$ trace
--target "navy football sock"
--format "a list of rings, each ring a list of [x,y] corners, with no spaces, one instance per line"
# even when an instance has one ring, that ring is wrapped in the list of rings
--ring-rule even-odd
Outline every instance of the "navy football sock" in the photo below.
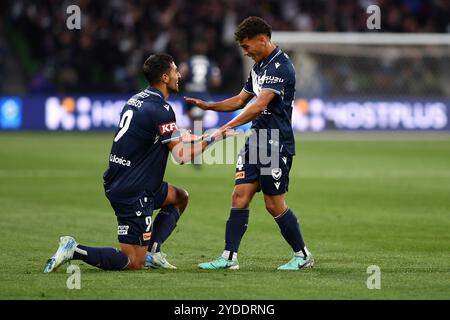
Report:
[[[161,244],[165,242],[175,228],[178,220],[180,216],[178,209],[171,205],[161,209],[154,221],[151,239],[149,244],[148,251],[153,252],[159,252]]]
[[[230,211],[230,215],[228,220],[226,224],[225,241],[225,250],[230,252],[230,258],[232,254],[238,252],[240,242],[245,232],[246,232],[249,218],[249,209],[247,208],[243,209],[233,208]]]
[[[286,212],[275,218],[275,222],[276,221],[280,229],[281,233],[285,239],[295,252],[303,251],[305,246],[300,229],[299,223],[294,213],[288,208]]]
[[[123,270],[127,267],[129,263],[129,259],[127,255],[117,249],[109,247],[90,247],[82,245],[77,245],[77,249],[76,247],[73,258],[75,260],[81,260],[92,266],[97,267],[104,270]]]

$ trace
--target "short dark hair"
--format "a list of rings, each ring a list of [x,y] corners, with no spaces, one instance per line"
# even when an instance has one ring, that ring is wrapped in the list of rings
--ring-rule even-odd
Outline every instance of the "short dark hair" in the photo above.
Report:
[[[172,57],[168,54],[161,53],[159,54],[153,54],[148,57],[144,63],[143,68],[143,72],[145,77],[151,86],[159,82],[162,75],[171,69],[171,65],[174,61]]]
[[[235,41],[241,41],[247,38],[250,39],[258,35],[262,34],[267,35],[270,40],[272,30],[271,26],[263,19],[255,16],[248,17],[239,24],[235,33]]]

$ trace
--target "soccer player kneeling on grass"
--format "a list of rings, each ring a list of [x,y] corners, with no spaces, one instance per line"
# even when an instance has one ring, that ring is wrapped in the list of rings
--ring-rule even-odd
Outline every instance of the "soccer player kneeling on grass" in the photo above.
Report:
[[[232,197],[232,206],[226,226],[225,239],[225,248],[222,256],[212,261],[199,264],[201,269],[238,269],[237,252],[242,238],[247,228],[250,202],[256,192],[262,190],[266,207],[277,223],[282,235],[294,251],[294,257],[287,263],[280,266],[278,270],[297,270],[313,266],[314,260],[304,243],[297,218],[285,201],[285,194],[288,190],[289,174],[295,152],[295,142],[291,124],[292,106],[295,90],[295,70],[288,56],[275,46],[271,39],[271,27],[263,19],[256,17],[248,17],[238,27],[235,36],[245,55],[252,58],[255,62],[244,88],[238,95],[220,102],[207,102],[197,99],[186,97],[186,101],[206,110],[228,112],[243,108],[256,95],[256,99],[239,115],[226,124],[223,128],[235,128],[253,120],[252,134],[246,142],[245,146],[239,155],[237,163],[235,186]],[[273,151],[270,156],[270,163],[260,160],[260,155],[269,150]]]
[[[172,108],[166,101],[171,92],[178,92],[178,83],[180,75],[172,57],[166,54],[156,54],[151,56],[144,62],[143,71],[149,84],[148,88],[130,98],[122,110],[119,125],[112,144],[108,168],[104,174],[104,183],[105,193],[116,215],[118,223],[118,240],[120,244],[120,250],[107,247],[91,247],[79,244],[70,236],[61,237],[58,250],[48,261],[43,272],[47,273],[54,271],[61,265],[71,260],[81,260],[90,265],[106,270],[138,270],[144,267],[174,269],[160,249],[175,228],[178,220],[188,204],[188,193],[184,190],[169,184],[163,180],[169,152],[170,150],[178,163],[189,162],[206,149],[209,144],[234,133],[225,129],[219,129],[210,136],[197,137],[189,134],[182,135],[177,128],[175,114]],[[161,210],[152,223],[153,210],[161,208]]]

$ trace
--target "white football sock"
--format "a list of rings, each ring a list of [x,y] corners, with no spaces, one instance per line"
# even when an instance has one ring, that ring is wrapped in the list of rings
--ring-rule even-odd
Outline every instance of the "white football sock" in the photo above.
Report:
[[[223,254],[222,255],[223,258],[229,260],[230,260],[230,257],[231,252],[227,250],[224,250]],[[235,261],[236,259],[237,261],[237,252],[233,252],[232,254],[232,258],[231,260]]]
[[[305,245],[304,249],[294,253],[295,256],[304,257],[305,257],[305,253],[307,257],[308,255],[309,257],[310,253],[306,247]]]

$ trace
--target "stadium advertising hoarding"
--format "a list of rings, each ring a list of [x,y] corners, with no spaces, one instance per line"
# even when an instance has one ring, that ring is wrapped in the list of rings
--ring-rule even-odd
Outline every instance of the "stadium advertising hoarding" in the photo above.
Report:
[[[295,100],[295,104],[293,116],[293,126],[296,131],[320,131],[332,129],[345,130],[450,130],[449,120],[450,100],[429,99],[379,99],[375,98],[369,99],[351,99],[347,98],[343,99],[327,99],[315,98],[310,100],[300,99]]]
[[[450,112],[450,99],[412,98],[347,98],[326,98],[296,99],[293,106],[293,129],[298,132],[310,131],[317,132],[328,130],[418,130],[437,131],[450,130],[449,116]],[[44,96],[0,97],[0,130],[51,130],[70,131],[113,130],[117,126],[121,109],[129,97],[121,95],[81,95],[77,96]],[[207,129],[223,125],[233,117],[234,113],[218,113],[211,111],[207,111],[204,120],[204,128]],[[173,96],[169,101],[176,113],[178,126],[182,128],[189,127],[189,118],[183,110],[183,101],[181,96]],[[215,96],[214,100],[224,99],[224,96]]]

